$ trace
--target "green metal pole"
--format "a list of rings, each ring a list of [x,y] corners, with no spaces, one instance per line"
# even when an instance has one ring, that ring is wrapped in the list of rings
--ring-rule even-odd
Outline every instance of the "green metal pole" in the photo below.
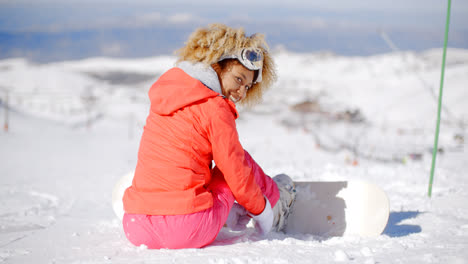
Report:
[[[440,84],[439,96],[438,105],[437,119],[434,144],[433,150],[431,170],[430,179],[429,183],[428,196],[431,197],[432,193],[432,189],[434,176],[435,166],[438,149],[438,143],[440,126],[441,112],[442,102],[443,88],[445,68],[446,56],[448,37],[450,19],[451,1],[452,0],[448,0],[448,4],[446,20],[445,35],[443,53],[442,64]]]

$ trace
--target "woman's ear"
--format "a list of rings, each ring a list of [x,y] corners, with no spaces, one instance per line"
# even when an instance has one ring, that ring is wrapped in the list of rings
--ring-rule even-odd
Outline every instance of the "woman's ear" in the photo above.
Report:
[[[216,73],[218,78],[219,83],[220,83],[221,88],[222,92],[224,90],[223,85],[222,79],[221,77],[222,69],[220,65],[218,64],[220,63],[215,63],[211,65],[211,66]]]
[[[215,70],[215,71],[217,74],[219,78],[222,71],[221,66],[220,67],[219,63],[215,63],[210,66]]]

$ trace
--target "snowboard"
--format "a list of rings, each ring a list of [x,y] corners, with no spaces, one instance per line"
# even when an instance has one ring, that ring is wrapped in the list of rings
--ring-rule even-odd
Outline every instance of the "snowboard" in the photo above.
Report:
[[[120,178],[115,184],[113,188],[112,195],[112,206],[115,214],[121,221],[123,218],[124,212],[123,203],[122,198],[123,200],[124,193],[126,189],[132,185],[133,175],[134,177],[134,173],[135,172],[131,171]]]
[[[296,186],[296,200],[286,223],[285,232],[291,234],[310,234],[321,237],[345,236],[350,235],[365,237],[374,237],[380,235],[386,227],[389,216],[389,201],[387,196],[383,190],[376,185],[368,182],[360,181],[339,181],[335,182],[295,182]]]
[[[365,237],[379,236],[385,228],[389,217],[389,201],[384,191],[374,184],[362,181],[319,182],[295,182],[296,186],[296,200],[293,206],[285,227],[285,233],[290,234],[311,234],[316,236],[325,237],[353,235]],[[112,207],[117,217],[121,220],[124,214],[122,198],[125,191],[132,184],[133,172],[130,172],[119,179],[114,186],[112,193]]]

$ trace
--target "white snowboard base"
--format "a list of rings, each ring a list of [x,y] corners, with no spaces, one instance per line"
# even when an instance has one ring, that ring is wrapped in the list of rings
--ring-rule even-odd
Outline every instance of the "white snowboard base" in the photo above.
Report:
[[[285,229],[285,233],[298,234],[310,234],[323,237],[354,235],[365,237],[371,237],[380,235],[385,230],[389,215],[389,201],[385,192],[375,185],[367,182],[359,181],[344,181],[342,182],[296,182],[297,197]]]

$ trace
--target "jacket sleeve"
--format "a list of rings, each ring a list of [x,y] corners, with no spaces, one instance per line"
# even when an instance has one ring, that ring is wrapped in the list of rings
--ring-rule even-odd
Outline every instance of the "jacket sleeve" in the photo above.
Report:
[[[228,106],[224,104],[219,106],[210,122],[208,126],[208,133],[212,148],[214,162],[223,175],[237,202],[244,207],[251,213],[258,216],[265,208],[265,200],[261,190],[255,180],[254,173],[246,158],[244,150],[240,143],[234,116]]]

